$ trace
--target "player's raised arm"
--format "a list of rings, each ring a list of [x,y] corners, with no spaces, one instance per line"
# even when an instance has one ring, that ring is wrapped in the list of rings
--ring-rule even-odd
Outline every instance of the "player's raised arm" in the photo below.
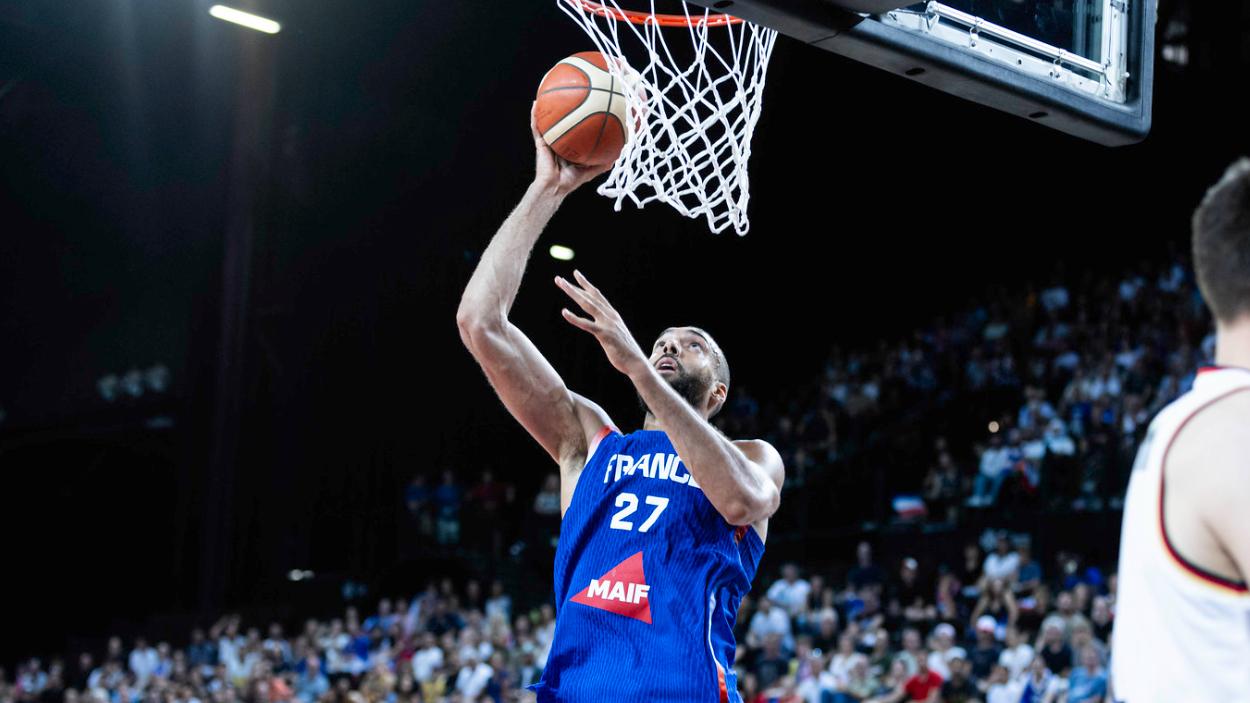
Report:
[[[579,272],[575,271],[576,283],[559,278],[555,281],[591,319],[582,318],[566,309],[562,315],[574,326],[595,335],[615,368],[629,378],[651,413],[659,420],[681,459],[708,499],[726,521],[737,526],[763,523],[778,509],[784,474],[782,458],[770,444],[759,440],[731,441],[708,422],[706,412],[695,408],[678,394],[662,377],[651,359],[642,351],[617,312],[602,293]],[[728,390],[726,383],[716,383],[710,402],[720,407]],[[674,338],[662,343],[676,355],[678,342],[685,344],[687,340]],[[670,351],[658,344],[652,355],[656,363]],[[704,345],[696,353],[702,355],[707,352]]]
[[[610,167],[579,167],[558,159],[538,134],[530,117],[537,155],[535,179],[520,202],[489,243],[464,292],[457,314],[457,322],[462,340],[480,365],[507,409],[559,464],[586,453],[587,435],[610,423],[600,408],[569,391],[558,374],[528,338],[508,319],[530,254],[544,228],[567,194]]]

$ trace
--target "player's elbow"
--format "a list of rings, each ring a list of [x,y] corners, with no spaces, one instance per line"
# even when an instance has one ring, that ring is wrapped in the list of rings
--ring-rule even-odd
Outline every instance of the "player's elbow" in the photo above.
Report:
[[[458,310],[456,319],[461,338],[466,347],[472,350],[478,345],[481,340],[493,333],[498,332],[502,325],[502,320],[493,320],[491,316],[487,315],[472,307],[462,304]]]
[[[780,494],[774,485],[769,484],[759,493],[744,494],[732,503],[723,513],[726,521],[735,526],[743,526],[750,525],[768,518],[775,513],[779,506],[780,500]]]

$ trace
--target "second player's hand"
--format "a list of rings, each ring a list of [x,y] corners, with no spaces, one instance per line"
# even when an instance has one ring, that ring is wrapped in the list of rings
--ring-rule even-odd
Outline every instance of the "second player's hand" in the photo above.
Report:
[[[574,271],[577,284],[557,276],[555,282],[591,319],[580,317],[566,308],[561,310],[563,317],[571,324],[594,335],[600,343],[613,367],[631,378],[637,373],[649,368],[649,361],[621,318],[619,314],[607,300],[605,296],[578,271]]]
[[[536,152],[535,185],[555,195],[564,196],[596,177],[612,169],[612,164],[600,166],[583,166],[569,162],[559,157],[546,143],[537,127],[533,109],[530,116],[530,124]]]

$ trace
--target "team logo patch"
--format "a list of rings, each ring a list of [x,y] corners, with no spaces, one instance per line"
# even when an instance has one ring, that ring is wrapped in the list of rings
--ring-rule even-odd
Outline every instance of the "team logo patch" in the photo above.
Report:
[[[649,599],[650,587],[646,582],[643,566],[643,552],[640,551],[620,563],[598,579],[591,579],[590,585],[584,590],[571,598],[570,601],[596,608],[641,621],[648,624],[652,623]]]

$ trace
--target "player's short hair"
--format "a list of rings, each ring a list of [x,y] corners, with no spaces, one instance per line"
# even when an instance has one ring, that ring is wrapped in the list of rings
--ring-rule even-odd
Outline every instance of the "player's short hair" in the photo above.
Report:
[[[1250,314],[1250,158],[1241,158],[1227,170],[1221,180],[1208,191],[1195,213],[1192,220],[1194,266],[1200,290],[1216,319],[1222,322],[1230,322],[1243,315]]]

